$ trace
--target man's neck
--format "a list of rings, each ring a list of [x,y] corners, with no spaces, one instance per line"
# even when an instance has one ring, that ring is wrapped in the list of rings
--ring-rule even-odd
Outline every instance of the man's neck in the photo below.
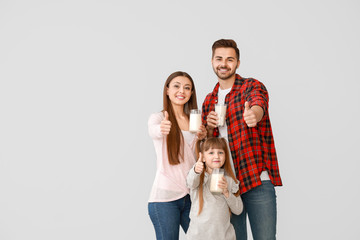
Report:
[[[235,74],[234,75],[227,79],[223,80],[218,78],[219,83],[220,87],[220,89],[224,90],[225,89],[232,88],[233,84],[234,84],[235,80],[236,79]]]

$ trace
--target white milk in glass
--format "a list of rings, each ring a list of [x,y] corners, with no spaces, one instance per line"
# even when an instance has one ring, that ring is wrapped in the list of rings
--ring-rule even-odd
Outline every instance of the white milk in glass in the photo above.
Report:
[[[192,109],[194,110],[191,110],[190,115],[189,131],[192,132],[196,132],[200,131],[200,127],[202,123],[201,116],[201,110],[196,109]]]
[[[220,179],[221,180],[224,175],[224,169],[223,169],[215,168],[217,169],[213,169],[211,176],[210,185],[210,191],[214,193],[222,193],[223,190],[222,189],[218,187],[218,183]]]
[[[225,104],[216,104],[215,107],[215,111],[218,115],[219,118],[217,126],[224,126],[226,117],[226,111],[227,105]]]

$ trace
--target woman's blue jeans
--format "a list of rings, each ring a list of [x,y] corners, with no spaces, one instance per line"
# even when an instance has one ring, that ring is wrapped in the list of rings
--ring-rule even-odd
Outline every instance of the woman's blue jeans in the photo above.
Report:
[[[247,240],[247,235],[246,216],[248,216],[253,237],[254,240],[276,240],[276,221],[277,217],[276,202],[276,196],[275,189],[273,185],[270,180],[262,181],[262,185],[259,186],[241,195],[244,206],[244,210],[240,215],[236,215],[232,214],[231,221],[235,229],[236,235],[236,240]]]
[[[156,240],[179,240],[179,231],[180,225],[186,234],[190,221],[189,217],[191,205],[190,195],[186,195],[186,196],[180,199],[174,201],[168,202],[152,202],[148,203],[148,212],[155,229],[156,235]]]

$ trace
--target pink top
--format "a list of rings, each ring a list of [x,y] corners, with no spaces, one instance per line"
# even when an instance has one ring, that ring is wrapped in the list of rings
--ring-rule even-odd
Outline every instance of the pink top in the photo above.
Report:
[[[196,162],[194,152],[196,140],[197,140],[196,135],[186,131],[182,131],[184,136],[184,161],[181,161],[180,164],[174,165],[170,165],[168,159],[167,151],[166,136],[163,136],[160,131],[160,124],[164,117],[163,113],[159,112],[151,115],[148,121],[148,126],[149,134],[153,141],[157,158],[157,169],[155,178],[150,195],[149,202],[164,202],[173,201],[181,198],[190,193],[186,185],[186,177],[189,171]]]

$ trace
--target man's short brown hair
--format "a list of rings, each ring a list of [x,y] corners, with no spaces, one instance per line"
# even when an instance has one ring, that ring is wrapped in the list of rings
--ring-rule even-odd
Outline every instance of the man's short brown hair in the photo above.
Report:
[[[239,50],[235,41],[231,39],[221,39],[216,41],[215,41],[213,45],[212,46],[212,57],[214,57],[214,53],[217,48],[233,48],[235,50],[237,58],[237,60],[240,60],[240,54]]]

